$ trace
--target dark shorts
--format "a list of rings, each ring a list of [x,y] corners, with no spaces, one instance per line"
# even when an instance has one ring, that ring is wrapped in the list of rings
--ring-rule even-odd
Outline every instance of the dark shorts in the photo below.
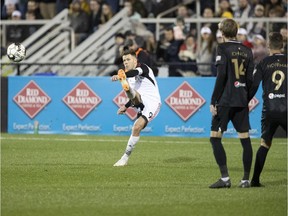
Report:
[[[261,132],[262,130],[261,138],[263,138],[266,142],[271,143],[274,135],[278,127],[281,126],[286,132],[286,138],[287,136],[287,113],[269,114],[271,113],[262,112],[261,121]]]
[[[230,121],[231,121],[236,131],[241,133],[246,132],[248,132],[250,128],[249,119],[249,111],[248,107],[217,107],[217,115],[212,118],[212,122],[211,131],[219,131],[223,132],[227,130],[227,126]]]

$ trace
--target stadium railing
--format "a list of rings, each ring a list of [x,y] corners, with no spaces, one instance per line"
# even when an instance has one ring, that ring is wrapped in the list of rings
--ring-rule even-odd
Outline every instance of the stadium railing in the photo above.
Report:
[[[64,10],[52,20],[19,21],[15,22],[1,20],[2,34],[2,45],[6,41],[5,36],[5,28],[9,25],[32,25],[36,24],[41,25],[45,23],[39,30],[24,41],[23,44],[28,48],[28,58],[18,64],[11,64],[6,57],[1,59],[1,75],[5,76],[10,74],[15,75],[19,74],[24,75],[31,75],[37,72],[56,72],[60,75],[79,76],[93,76],[106,75],[116,67],[113,63],[115,51],[114,34],[119,31],[126,29],[129,22],[124,9],[115,15],[111,21],[110,21],[79,45],[74,48],[74,33],[69,27],[68,10]],[[144,24],[152,24],[156,26],[155,34],[156,40],[160,40],[161,30],[161,25],[166,25],[175,23],[176,18],[143,18],[139,21]],[[287,18],[278,18],[258,18],[240,19],[234,18],[238,22],[265,22],[268,29],[271,24],[276,23],[287,23]],[[185,23],[196,23],[197,32],[199,32],[203,23],[219,23],[223,18],[210,18],[210,19],[199,17],[193,18],[185,19]],[[159,66],[166,66],[170,63],[163,62],[159,62]],[[200,40],[200,34],[198,34],[198,43]],[[201,64],[201,62],[196,63]]]

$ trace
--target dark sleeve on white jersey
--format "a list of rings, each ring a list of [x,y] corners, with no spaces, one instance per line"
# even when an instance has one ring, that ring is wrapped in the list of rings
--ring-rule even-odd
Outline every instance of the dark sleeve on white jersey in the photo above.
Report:
[[[137,68],[126,72],[126,77],[133,77],[139,75],[146,77],[149,75],[149,71],[148,66],[144,64],[140,64]]]

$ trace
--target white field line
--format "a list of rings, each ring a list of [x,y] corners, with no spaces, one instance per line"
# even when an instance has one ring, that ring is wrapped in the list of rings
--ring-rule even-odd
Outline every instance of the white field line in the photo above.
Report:
[[[109,143],[114,142],[112,143],[119,142],[125,142],[129,139],[125,137],[121,138],[117,137],[117,139],[103,139],[95,137],[91,138],[92,139],[86,138],[80,138],[74,137],[70,139],[60,138],[48,138],[50,137],[45,138],[41,137],[37,138],[33,137],[2,137],[4,136],[0,137],[0,140],[17,140],[46,141],[55,141],[72,142],[70,141],[77,142],[105,142]],[[147,143],[156,143],[175,144],[210,144],[209,139],[210,138],[202,138],[201,139],[205,139],[208,141],[193,141],[194,137],[189,140],[188,141],[186,136],[185,138],[186,140],[181,141],[171,140],[172,141],[166,140],[141,140],[138,142]],[[223,141],[224,145],[226,143],[236,144],[241,142],[236,138],[231,140],[228,142],[226,142],[224,137]],[[259,139],[255,140],[252,139],[252,143],[258,143],[258,141],[260,145]],[[274,141],[278,143],[276,144],[287,144],[287,142],[280,142]],[[196,139],[200,139],[200,138],[194,138]]]
[[[45,141],[55,141],[72,142],[70,141],[77,142],[105,142],[109,143],[114,142],[124,142],[128,141],[128,137],[126,138],[119,139],[119,137],[116,139],[103,139],[95,137],[91,138],[92,139],[86,138],[76,138],[76,137],[72,139],[58,138],[44,138],[26,137],[0,137],[0,140],[18,140]],[[193,142],[193,140],[189,141],[190,140],[176,141],[170,140],[172,141],[164,140],[141,140],[141,138],[139,142],[146,143],[160,143],[158,142],[170,144],[173,143],[183,144],[188,143],[192,144],[201,143],[203,144],[208,142]]]

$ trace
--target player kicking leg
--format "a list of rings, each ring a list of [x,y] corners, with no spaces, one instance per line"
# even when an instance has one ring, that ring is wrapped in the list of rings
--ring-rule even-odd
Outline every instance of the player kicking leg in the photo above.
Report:
[[[114,164],[115,167],[124,166],[126,166],[128,163],[129,157],[131,154],[136,145],[140,138],[140,133],[141,131],[146,125],[147,124],[145,119],[141,116],[135,122],[133,126],[132,133],[129,139],[126,147],[125,152],[121,158]]]
[[[130,88],[129,84],[126,78],[126,75],[124,70],[120,69],[118,72],[118,79],[120,82],[124,91],[125,91],[127,96],[131,101],[133,105],[140,105],[142,102],[140,94],[132,88]]]
[[[148,65],[144,64],[138,63],[137,56],[135,52],[131,50],[127,50],[123,52],[122,58],[125,69],[125,71],[121,69],[119,70],[117,75],[112,76],[111,81],[120,81],[122,87],[126,94],[129,99],[128,103],[122,106],[118,109],[117,114],[123,114],[126,112],[127,108],[131,106],[138,111],[137,118],[133,125],[131,134],[127,144],[125,152],[119,161],[117,161],[113,166],[123,166],[127,165],[129,157],[140,138],[140,134],[141,132],[151,120],[155,118],[159,112],[161,104],[161,99],[157,83],[157,81],[154,76],[153,71]]]
[[[124,91],[125,91],[127,96],[130,100],[132,105],[137,108],[138,108],[138,115],[139,117],[133,125],[132,134],[129,139],[126,148],[125,152],[121,158],[113,165],[117,167],[122,166],[126,166],[128,163],[129,156],[130,156],[137,142],[139,141],[140,135],[141,130],[145,127],[147,123],[145,119],[141,116],[144,106],[142,102],[140,94],[132,88],[130,88],[128,81],[127,82],[125,71],[120,69],[118,72],[118,79],[120,82]],[[127,108],[127,107],[123,106],[125,107],[120,107],[120,108],[117,113],[120,114],[124,114]]]
[[[128,92],[130,88],[128,83],[126,79],[126,75],[124,70],[120,69],[118,72],[118,78],[122,86],[123,90],[127,92],[127,90]]]

